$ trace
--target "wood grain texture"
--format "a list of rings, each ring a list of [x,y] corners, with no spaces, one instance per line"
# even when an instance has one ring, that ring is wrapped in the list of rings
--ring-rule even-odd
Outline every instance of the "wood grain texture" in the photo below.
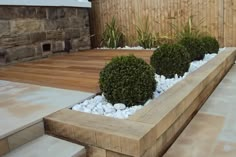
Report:
[[[128,41],[133,37],[137,35],[136,32],[136,25],[139,25],[141,19],[143,19],[148,16],[149,18],[149,26],[153,32],[158,32],[162,35],[174,36],[174,31],[169,24],[175,24],[180,29],[184,22],[185,24],[190,16],[190,15],[194,15],[194,24],[199,25],[203,19],[204,20],[200,28],[204,32],[206,32],[216,37],[220,42],[222,46],[236,46],[236,15],[236,1],[234,0],[144,0],[121,0],[118,2],[115,0],[103,1],[105,0],[92,0],[92,5],[90,17],[91,31],[95,35],[92,39],[92,44],[96,47],[100,45],[101,43],[102,34],[105,28],[106,23],[110,22],[113,16],[117,19],[118,24],[121,25],[122,30],[128,39]]]
[[[141,156],[144,152],[144,148],[149,147],[153,144],[153,137],[151,133],[149,135],[149,131],[153,129],[153,125],[133,121],[123,120],[107,117],[73,111],[68,109],[64,109],[49,116],[45,118],[45,128],[47,133],[51,134],[79,142],[86,145],[90,145],[94,146],[108,150],[132,156]]]
[[[160,124],[162,120],[167,117],[171,117],[174,119],[166,119],[162,126],[166,125],[167,129],[171,123],[183,112],[178,111],[183,111],[190,106],[194,99],[198,97],[205,87],[209,85],[216,76],[221,74],[222,78],[227,71],[234,62],[236,52],[234,48],[228,48],[224,53],[220,53],[219,55],[204,66],[200,68],[187,77],[182,81],[175,85],[157,99],[153,100],[149,105],[145,106],[142,110],[138,111],[135,115],[131,116],[129,119],[141,122],[152,124]],[[166,116],[166,114],[171,114],[174,116]],[[159,127],[159,130],[164,128],[163,127]],[[167,103],[169,105],[163,105]],[[220,72],[224,72],[223,74]],[[171,97],[171,99],[168,98]]]
[[[12,66],[8,66],[0,68],[0,79],[5,80],[20,82],[35,84],[45,86],[47,86],[68,89],[74,90],[78,90],[95,93],[99,92],[99,86],[98,84],[99,74],[101,70],[112,58],[116,56],[133,54],[138,57],[142,58],[149,63],[150,57],[152,55],[152,51],[138,50],[139,51],[127,50],[90,50],[86,51],[59,56],[55,56],[45,59],[38,60],[30,62],[22,63],[17,64]]]
[[[86,151],[87,149],[87,157],[106,157],[106,151],[107,150],[96,147],[91,146],[87,147]]]
[[[65,110],[56,113],[49,116],[45,119],[46,125],[46,129],[48,133],[87,145],[88,147],[93,146],[104,149],[107,153],[106,156],[125,156],[123,155],[138,157],[161,156],[181,132],[206,100],[220,81],[235,62],[236,50],[235,48],[228,48],[216,57],[181,81],[168,90],[157,99],[152,100],[149,105],[146,106],[128,119],[122,120],[85,113],[76,113],[75,111]],[[101,151],[101,155],[104,155],[104,151]]]

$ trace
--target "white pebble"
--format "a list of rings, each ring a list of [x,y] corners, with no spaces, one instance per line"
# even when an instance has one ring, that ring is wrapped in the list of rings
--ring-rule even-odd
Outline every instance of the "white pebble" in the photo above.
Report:
[[[111,103],[107,103],[106,105],[107,107],[114,108],[114,107]]]
[[[95,101],[100,102],[104,99],[103,98],[102,96],[95,96],[94,99]]]
[[[105,114],[104,113],[104,112],[103,108],[96,108],[95,111],[99,113],[101,115]]]
[[[125,116],[121,110],[117,110],[117,111],[118,112],[114,113],[114,117],[120,119],[125,119]]]
[[[79,111],[80,109],[80,105],[76,105],[72,107],[72,110]]]
[[[85,108],[84,107],[83,112],[90,113],[91,113],[91,109]]]
[[[72,107],[72,110],[90,113],[101,115],[104,115],[110,117],[122,119],[125,119],[134,114],[139,110],[143,108],[143,106],[139,105],[131,107],[126,107],[126,105],[121,103],[118,103],[113,106],[112,104],[108,102],[104,96],[104,94],[100,95],[98,95],[93,98],[89,100],[85,100],[85,101]],[[157,83],[156,88],[157,89],[153,92],[154,98],[158,97],[167,90],[178,82],[185,78],[186,76],[197,69],[216,56],[218,54],[206,54],[203,60],[199,61],[195,61],[191,63],[189,70],[189,71],[184,74],[184,76],[178,76],[177,74],[172,78],[165,78],[167,77],[161,75],[155,74],[155,79]],[[143,105],[148,105],[148,102],[145,104]],[[221,49],[220,52],[223,50],[225,49]]]
[[[98,102],[95,104],[97,104],[96,107],[98,108],[102,108],[103,104]]]
[[[96,107],[96,104],[94,103],[90,103],[92,104],[87,105],[87,108],[91,110]]]
[[[108,117],[113,117],[115,116],[111,113],[105,113],[104,115]]]
[[[89,104],[89,100],[85,100],[82,104],[86,106],[87,105]]]
[[[105,113],[112,113],[116,112],[116,109],[112,108],[105,107],[104,109]]]
[[[118,103],[114,105],[114,108],[117,110],[124,110],[126,108],[125,104],[119,103]]]

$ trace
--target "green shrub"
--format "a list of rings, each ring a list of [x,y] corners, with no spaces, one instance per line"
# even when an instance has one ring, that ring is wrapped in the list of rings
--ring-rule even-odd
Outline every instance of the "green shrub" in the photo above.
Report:
[[[219,49],[219,44],[217,40],[216,39],[216,38],[209,36],[205,36],[201,38],[201,40],[203,44],[205,52],[206,53],[211,53],[209,54],[214,53],[218,53]]]
[[[114,17],[113,17],[111,22],[106,24],[106,27],[104,33],[103,31],[102,40],[102,44],[107,47],[112,48],[116,48],[120,46],[123,46],[124,39],[124,35],[123,34],[120,30],[119,25],[118,27],[115,19]]]
[[[136,30],[138,35],[137,40],[138,44],[145,49],[149,49],[155,47],[159,46],[158,45],[158,36],[160,35],[156,34],[154,34],[150,31],[152,30],[150,27],[149,18],[147,17],[139,23],[140,24],[136,26]]]
[[[99,82],[101,90],[108,101],[113,104],[118,103],[123,103],[127,105],[127,106],[131,106],[145,103],[148,99],[152,98],[154,92],[156,87],[156,85],[154,69],[143,60],[132,55],[128,56],[122,56],[113,58],[111,62],[105,66],[105,67],[100,73],[100,77]]]
[[[193,37],[185,37],[183,38],[178,42],[185,47],[187,51],[190,55],[192,61],[195,60],[199,60],[203,59],[205,53],[204,52],[204,47],[202,42],[199,38]]]
[[[157,74],[162,75],[163,75],[168,78],[171,78],[175,76],[175,74],[178,74],[179,76],[183,76],[185,72],[187,72],[189,68],[191,60],[190,57],[189,53],[186,51],[185,47],[179,44],[165,44],[161,46],[159,47],[161,48],[156,49],[151,57],[151,64],[154,68],[155,69]]]

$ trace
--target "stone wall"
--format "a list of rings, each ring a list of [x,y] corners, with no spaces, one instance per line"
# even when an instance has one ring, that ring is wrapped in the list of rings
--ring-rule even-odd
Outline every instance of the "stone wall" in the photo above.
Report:
[[[84,49],[90,49],[90,43],[89,20],[88,9],[84,8],[73,8],[51,7],[20,7],[0,6],[0,64],[4,64],[43,57],[57,53],[68,51],[73,52]]]

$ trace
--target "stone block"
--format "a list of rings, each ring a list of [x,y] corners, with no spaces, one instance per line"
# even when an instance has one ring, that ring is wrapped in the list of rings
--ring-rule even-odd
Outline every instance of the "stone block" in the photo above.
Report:
[[[30,37],[28,34],[23,34],[19,35],[12,35],[4,36],[4,38],[0,38],[0,47],[5,48],[10,48],[18,46],[31,44]]]
[[[13,61],[22,59],[35,56],[35,48],[33,47],[23,46],[18,47],[12,48],[7,50],[7,53],[6,58],[7,62],[11,62]]]
[[[65,33],[62,31],[48,31],[46,34],[46,39],[49,40],[64,40],[65,38]]]
[[[7,55],[1,57],[0,62],[3,63],[6,61],[12,61],[30,57],[35,56],[41,57],[39,56],[49,55],[53,52],[60,52],[65,50],[65,45],[64,41],[66,40],[71,41],[68,48],[72,48],[72,41],[74,51],[90,48],[90,41],[89,37],[90,33],[89,28],[89,10],[85,8],[59,7],[51,7],[21,6],[2,6],[0,10],[0,47],[7,50]],[[51,43],[51,50],[43,53],[42,44],[48,41],[52,42]],[[28,53],[21,51],[29,51]],[[27,50],[26,47],[30,47]]]
[[[90,32],[89,28],[83,27],[81,28],[80,29],[80,37],[89,37],[90,36]]]
[[[89,19],[89,18],[88,16],[85,20],[85,27],[89,29],[90,24]]]
[[[44,24],[43,20],[26,19],[22,19],[20,20],[14,20],[10,21],[10,23],[11,33],[18,34],[28,33],[35,32],[42,32],[44,29]]]
[[[90,49],[91,48],[90,43],[90,37],[85,37],[87,36],[83,37],[71,40],[72,49],[75,50],[83,50]]]
[[[6,54],[6,50],[1,48],[0,49],[0,56],[5,56]]]
[[[88,16],[88,9],[84,8],[77,8],[77,16],[80,17],[84,17]]]
[[[76,8],[63,8],[56,7],[52,8],[48,8],[47,11],[48,16],[47,14],[47,19],[56,20],[62,18],[67,18],[72,16],[76,16]]]
[[[47,12],[48,14],[47,18],[52,20],[56,20],[62,18],[74,16],[76,15],[76,10],[73,8],[57,8],[53,7],[55,8],[48,8]]]
[[[35,18],[46,19],[47,17],[47,9],[44,7],[36,7],[36,13]]]
[[[53,30],[53,31],[57,30],[61,30],[72,27],[69,22],[69,20],[65,18],[60,18],[62,19],[52,20],[45,20],[45,27],[44,27],[46,31],[50,31]]]
[[[81,33],[80,34],[81,29],[66,29],[65,32],[65,39],[70,39],[79,38]]]
[[[6,7],[1,7],[0,12],[0,19],[7,20],[11,19],[16,18],[16,15],[17,11],[15,10],[18,10],[14,7],[10,7],[4,6]]]
[[[0,48],[0,65],[5,65],[6,63],[6,54],[8,52],[4,49]]]
[[[45,31],[57,30],[61,28],[61,26],[59,25],[57,25],[57,20],[45,20],[44,23],[44,27]]]
[[[79,44],[79,39],[78,38],[76,39],[71,40],[71,45],[72,51],[78,51],[78,50],[80,43]]]
[[[68,21],[67,21],[71,29],[72,28],[83,28],[85,25],[85,20],[81,17],[71,17],[71,19],[70,17]]]
[[[9,149],[7,139],[1,139],[0,142],[0,156],[1,156],[9,152]]]
[[[78,15],[77,14],[76,8],[64,8],[65,13],[65,17],[70,17]]]
[[[58,19],[57,8],[55,7],[49,7],[51,8],[47,8],[47,19],[55,20]]]
[[[31,42],[34,43],[44,41],[46,40],[46,33],[44,32],[34,32],[36,33],[32,33],[29,35],[30,37]]]
[[[52,48],[52,52],[63,52],[65,48],[65,46],[64,41],[55,41],[54,43],[53,41]]]
[[[6,20],[21,18],[35,18],[36,14],[36,12],[35,7],[28,7],[16,6],[18,7],[14,6],[1,6],[0,13],[0,19],[8,19]]]
[[[9,21],[7,20],[0,20],[0,37],[4,35],[8,35],[10,32],[10,28]]]
[[[44,132],[44,126],[43,122],[40,122],[27,128],[8,137],[9,149],[12,150],[18,147],[35,139],[41,136],[43,136]]]
[[[61,18],[65,18],[66,13],[64,9],[65,8],[57,8],[56,12],[57,16],[56,18],[58,19]]]
[[[35,48],[36,56],[42,56],[43,51],[41,43],[40,43],[36,45]]]
[[[5,157],[55,157],[85,157],[86,155],[86,151],[84,147],[80,145],[79,145],[50,136],[46,135],[42,135],[44,136],[40,137],[33,141],[29,143],[24,145],[20,148],[13,151],[6,155]]]
[[[13,7],[15,8],[11,8],[15,10],[16,14],[16,16],[15,14],[16,18],[35,18],[36,12],[35,7]]]

